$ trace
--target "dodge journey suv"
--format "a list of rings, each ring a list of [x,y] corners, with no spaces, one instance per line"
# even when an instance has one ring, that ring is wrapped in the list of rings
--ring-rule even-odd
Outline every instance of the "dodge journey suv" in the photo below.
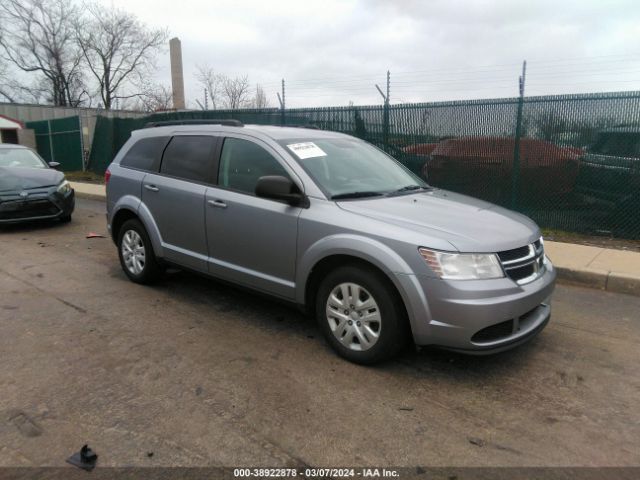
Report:
[[[376,147],[348,135],[305,128],[246,125],[226,120],[208,122],[160,122],[134,132],[107,170],[108,225],[126,275],[136,283],[152,283],[167,265],[195,271],[297,304],[316,317],[324,336],[337,353],[354,362],[369,364],[394,356],[411,339],[418,345],[433,345],[470,353],[493,353],[527,342],[545,327],[550,317],[550,299],[557,274],[545,253],[540,230],[529,218],[486,202],[432,187]]]

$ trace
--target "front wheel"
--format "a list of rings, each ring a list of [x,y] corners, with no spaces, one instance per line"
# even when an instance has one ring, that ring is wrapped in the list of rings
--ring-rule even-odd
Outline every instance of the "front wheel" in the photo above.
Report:
[[[129,278],[134,282],[144,284],[152,283],[160,277],[161,273],[161,268],[154,254],[152,246],[146,230],[140,221],[136,219],[130,219],[123,224],[119,232],[117,244],[121,266]]]
[[[339,355],[353,362],[363,364],[373,364],[393,357],[405,346],[408,336],[408,323],[402,302],[390,281],[379,272],[371,268],[356,266],[345,266],[337,269],[327,275],[320,285],[316,301],[316,314],[319,325],[327,341]]]

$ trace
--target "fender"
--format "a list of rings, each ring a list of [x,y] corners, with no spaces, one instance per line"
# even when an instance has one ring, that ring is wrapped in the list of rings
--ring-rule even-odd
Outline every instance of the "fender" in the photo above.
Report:
[[[158,228],[150,212],[144,203],[138,198],[132,195],[125,195],[119,199],[114,207],[111,217],[112,221],[120,210],[125,209],[132,211],[136,214],[144,226],[149,236],[156,257],[161,258],[163,257],[162,239]]]
[[[314,266],[323,259],[335,255],[347,255],[361,259],[377,267],[390,279],[402,297],[413,329],[416,322],[430,317],[426,296],[410,266],[403,260],[401,256],[388,246],[371,238],[350,234],[337,234],[320,239],[309,247],[300,258],[296,274],[296,302],[304,305],[307,282]]]

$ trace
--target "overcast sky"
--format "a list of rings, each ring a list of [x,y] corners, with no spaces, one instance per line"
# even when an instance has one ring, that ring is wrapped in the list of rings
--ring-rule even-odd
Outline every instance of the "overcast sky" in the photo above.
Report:
[[[193,76],[197,64],[208,64],[221,73],[232,76],[248,74],[250,82],[263,84],[272,106],[279,105],[276,95],[283,77],[287,81],[287,107],[380,103],[382,99],[375,89],[376,82],[383,88],[387,70],[391,71],[391,103],[515,96],[522,60],[527,59],[527,95],[632,90],[640,90],[640,1],[581,0],[575,1],[488,0],[484,1],[428,0],[365,0],[355,1],[321,0],[246,1],[240,0],[101,0],[106,3],[131,12],[150,25],[168,27],[171,36],[178,36],[182,42],[186,95],[189,106],[195,107],[195,99],[203,96]],[[158,64],[158,81],[170,85],[168,49]]]

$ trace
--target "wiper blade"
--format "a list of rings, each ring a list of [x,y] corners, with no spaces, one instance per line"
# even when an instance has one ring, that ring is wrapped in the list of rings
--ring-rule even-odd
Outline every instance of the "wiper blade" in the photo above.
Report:
[[[341,199],[360,198],[378,196],[382,196],[384,193],[373,191],[357,191],[355,192],[351,192],[333,195],[331,198],[333,200]]]
[[[406,192],[418,190],[425,190],[429,188],[418,185],[412,184],[414,185],[408,185],[391,192],[389,192],[389,196],[390,195]]]
[[[417,185],[409,185],[396,190],[396,192],[410,191],[413,190],[421,189],[424,187]]]

